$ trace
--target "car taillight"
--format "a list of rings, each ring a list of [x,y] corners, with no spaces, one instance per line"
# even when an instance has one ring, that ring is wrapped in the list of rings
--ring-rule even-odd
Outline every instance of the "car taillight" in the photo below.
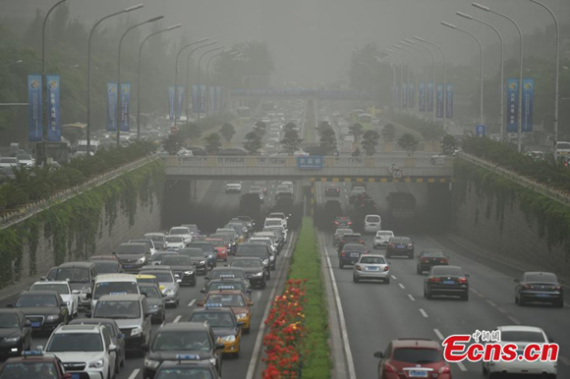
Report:
[[[443,366],[438,370],[438,372],[439,374],[448,373],[452,372],[451,371],[449,366],[447,365]]]
[[[350,221],[349,220],[348,225],[352,225],[352,222]]]
[[[389,271],[389,266],[387,265],[385,266],[383,271]]]
[[[526,289],[530,289],[531,287],[531,286],[527,284],[524,284],[523,283],[522,288]]]
[[[427,258],[422,258],[421,261],[423,263],[428,263],[429,261],[429,259]]]
[[[395,367],[388,363],[385,363],[384,366],[384,372],[389,373],[396,373],[397,371],[397,369]]]
[[[345,256],[345,252],[343,250],[341,253],[342,258],[343,257]]]
[[[364,240],[360,239],[362,240],[359,240],[359,244],[364,244]]]
[[[467,283],[467,279],[463,277],[459,278],[458,277],[458,282],[461,283]]]
[[[336,223],[334,224],[339,225],[339,222],[337,221],[334,222]]]
[[[408,243],[408,248],[412,248],[413,246],[414,245],[410,243],[409,245]]]
[[[448,264],[448,260],[446,259],[440,259],[440,261],[439,262],[443,264]]]
[[[363,268],[359,265],[355,265],[355,269],[359,271],[363,270],[361,269]]]
[[[561,290],[561,286],[555,286],[554,289],[556,291],[560,291]]]
[[[431,277],[427,279],[429,280],[427,281],[432,282],[440,282],[440,278],[436,277]]]
[[[394,248],[394,244],[390,243],[388,246],[388,247],[393,248]]]

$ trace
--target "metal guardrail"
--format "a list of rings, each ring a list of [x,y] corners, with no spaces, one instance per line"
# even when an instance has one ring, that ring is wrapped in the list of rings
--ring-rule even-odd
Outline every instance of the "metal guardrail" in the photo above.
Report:
[[[153,154],[122,166],[116,169],[93,178],[79,185],[59,192],[46,199],[25,205],[10,213],[3,215],[0,219],[0,230],[6,229],[58,204],[68,200],[86,191],[110,181],[126,173],[137,169],[149,163],[159,159],[159,155]]]
[[[530,189],[543,195],[566,206],[570,206],[570,193],[550,187],[523,176],[513,171],[500,167],[500,165],[460,151],[457,156],[462,159],[496,173],[507,178],[524,187]]]

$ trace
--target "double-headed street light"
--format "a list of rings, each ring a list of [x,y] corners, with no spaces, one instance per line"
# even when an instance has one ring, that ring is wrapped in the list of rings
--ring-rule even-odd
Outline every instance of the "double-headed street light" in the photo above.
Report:
[[[419,43],[415,40],[411,39],[403,40],[417,47],[421,46],[423,48],[428,52],[432,60],[432,78],[433,82],[432,95],[434,94],[436,78],[436,64],[435,57],[431,50],[427,47]],[[427,112],[427,98],[429,95],[429,91],[428,84],[429,80],[426,80],[425,85],[426,103],[425,101],[426,107]],[[435,122],[436,116],[435,108],[432,112],[432,121]],[[430,76],[426,72],[426,78]]]
[[[417,58],[412,52],[402,47],[397,44],[394,44],[393,47],[401,51],[403,51],[411,55],[415,63],[416,68],[419,72],[419,66]],[[406,78],[407,85],[406,90],[406,96],[407,102],[406,106],[408,109],[408,114],[409,112],[409,104],[411,101],[407,98],[408,92],[407,92],[410,87],[409,69],[408,65],[406,72],[407,77]],[[404,91],[402,89],[402,95]]]
[[[400,64],[400,72],[399,85],[400,91],[396,91],[397,103],[398,108],[400,109],[400,113],[402,112],[403,104],[403,94],[402,96],[403,88],[403,75],[404,65],[403,60],[398,57],[395,53],[397,53],[393,50],[389,49],[384,50],[388,53],[390,57],[398,59]]]
[[[396,86],[396,72],[395,65],[393,64],[388,60],[378,56],[375,56],[375,59],[380,63],[388,64],[392,70],[392,99],[393,97],[392,104],[392,108],[396,106],[398,106],[394,103],[398,100],[394,98],[394,93]]]
[[[187,57],[186,68],[186,86],[188,93],[186,97],[186,114],[187,120],[190,114],[189,110],[190,98],[191,98],[190,93],[190,76],[191,64],[190,59],[193,53],[198,50],[206,47],[214,45],[218,43],[217,41],[212,41],[208,43],[197,47],[191,50],[190,51]],[[208,37],[200,41],[204,42],[208,40]],[[192,46],[193,44],[188,45]]]
[[[208,50],[202,54],[198,60],[197,70],[198,70],[197,76],[198,90],[198,94],[200,100],[202,97],[202,89],[200,85],[201,67],[201,62],[204,56],[212,52],[227,48],[224,46],[219,46],[219,47]],[[200,120],[201,114],[201,108],[198,113],[198,120]],[[206,109],[203,110],[206,111]]]
[[[140,140],[140,123],[141,105],[140,107],[141,99],[141,93],[140,89],[141,85],[141,72],[142,50],[144,45],[147,40],[154,36],[162,33],[180,28],[183,25],[179,24],[176,24],[161,30],[152,33],[145,38],[144,38],[139,47],[138,55],[137,68],[137,140]]]
[[[405,39],[399,43],[409,48],[419,52],[423,56],[425,60],[425,64],[426,86],[429,79],[429,72],[427,67],[429,63],[428,62],[428,58],[424,51],[422,49],[418,48],[414,41]],[[417,90],[418,96],[418,110],[419,108],[419,86],[417,76],[416,78],[416,91],[414,91],[414,94]],[[424,96],[427,96],[427,91],[428,90],[424,91]],[[427,97],[425,100],[425,104],[427,104]],[[418,75],[419,77],[420,73],[418,70]]]

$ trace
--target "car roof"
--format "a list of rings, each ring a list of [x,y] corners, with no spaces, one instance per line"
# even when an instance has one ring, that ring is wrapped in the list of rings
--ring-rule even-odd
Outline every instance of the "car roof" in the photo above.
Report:
[[[541,328],[533,326],[513,325],[510,325],[506,326],[498,326],[497,329],[501,331],[519,331],[524,332],[522,331],[531,332],[539,332],[544,333],[544,330]]]
[[[70,285],[68,281],[37,281],[32,284],[32,286],[39,285],[60,284]],[[41,292],[39,291],[33,291],[36,292]]]
[[[58,292],[49,290],[44,290],[40,291],[24,291],[20,293],[20,296],[33,295],[33,296],[44,295],[44,296],[53,295],[58,296]]]
[[[180,322],[176,323],[168,323],[160,326],[154,334],[160,331],[177,331],[200,330],[208,330],[208,325],[204,322]]]
[[[58,268],[72,268],[76,267],[81,268],[89,268],[95,266],[93,262],[68,262],[60,265]]]
[[[385,256],[380,254],[365,254],[367,255],[362,255],[361,258],[371,257],[378,258],[384,258],[385,260]]]
[[[208,296],[214,294],[236,294],[243,295],[243,292],[240,290],[213,290],[215,291],[211,291],[205,296]]]
[[[243,271],[243,269],[241,268],[226,266],[222,267],[216,267],[210,272],[219,271],[225,271],[238,270]],[[234,259],[237,258],[236,256]]]
[[[100,298],[99,297],[99,302],[106,301],[139,301],[145,299],[145,295],[133,294],[122,294],[118,295],[105,295]]]
[[[432,340],[426,339],[402,338],[391,341],[394,349],[399,348],[430,348],[434,349],[441,350],[440,344],[437,342]]]
[[[130,274],[118,273],[113,273],[109,274],[103,274],[97,275],[96,280],[96,282],[113,281],[132,281],[136,280],[136,279],[135,275]]]
[[[118,246],[139,246],[145,247],[149,246],[145,243],[140,242],[129,242],[125,243],[122,243]]]
[[[232,308],[228,307],[201,307],[199,308],[195,308],[192,312],[192,314],[197,313],[215,312],[218,313],[229,313],[233,314]]]
[[[92,324],[88,325],[84,324],[73,324],[71,325],[63,325],[58,328],[54,333],[64,332],[69,333],[67,332],[87,333],[91,332],[92,333],[100,333],[99,324]]]
[[[160,265],[152,265],[150,266],[146,266],[142,267],[140,272],[142,272],[144,271],[145,273],[151,271],[171,271],[170,266]],[[174,252],[175,254],[177,253],[175,252]],[[181,254],[176,254],[179,255]]]
[[[344,245],[344,249],[356,248],[361,249],[365,249],[366,247],[365,245],[357,243],[349,243]]]
[[[552,276],[556,276],[556,274],[549,272],[525,272],[524,275],[539,275]]]
[[[78,318],[71,320],[69,324],[67,325],[89,325],[104,324],[108,323],[112,324],[116,324],[116,322],[114,319],[104,318]]]

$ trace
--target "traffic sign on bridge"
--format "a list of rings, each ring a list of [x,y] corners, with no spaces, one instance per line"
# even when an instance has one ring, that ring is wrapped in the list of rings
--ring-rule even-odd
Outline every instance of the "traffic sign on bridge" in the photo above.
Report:
[[[307,157],[297,157],[297,167],[300,169],[307,169],[318,170],[322,169],[323,165],[323,157],[321,156],[311,156]]]

